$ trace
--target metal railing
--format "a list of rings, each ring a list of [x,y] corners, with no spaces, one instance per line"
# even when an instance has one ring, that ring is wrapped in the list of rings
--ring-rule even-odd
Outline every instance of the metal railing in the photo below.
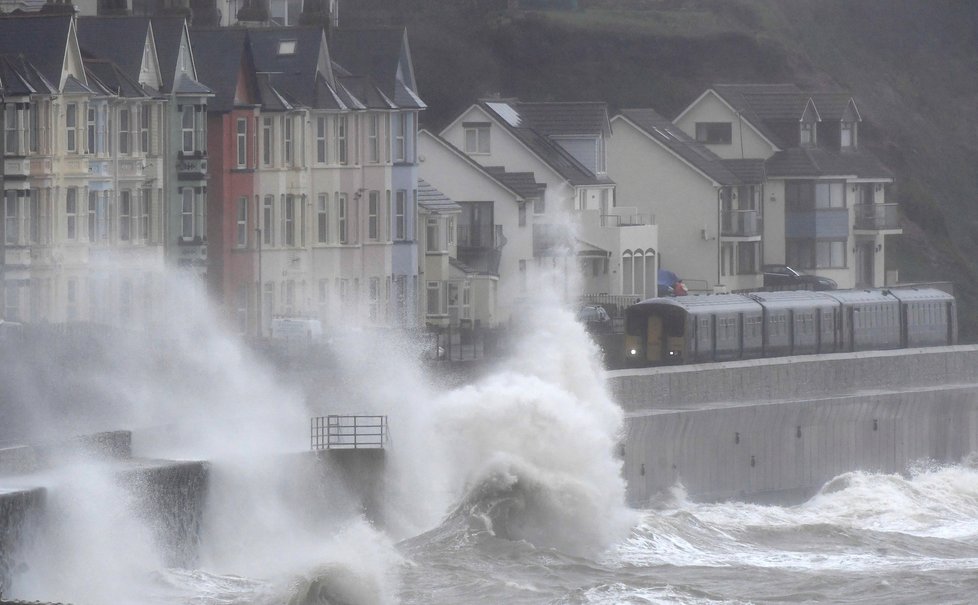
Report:
[[[880,230],[899,229],[899,222],[897,209],[898,204],[894,203],[874,204],[858,204],[854,206],[855,214],[855,228],[859,229],[874,230]]]
[[[484,223],[472,225],[457,225],[457,245],[461,247],[470,248],[492,249],[495,245],[495,240],[494,236],[495,230],[493,224]]]
[[[311,450],[338,449],[384,448],[389,438],[387,415],[328,415],[320,417],[312,417],[310,425]]]
[[[600,225],[603,227],[614,227],[637,226],[655,225],[655,216],[642,214],[621,215],[613,214],[602,214],[600,217]]]

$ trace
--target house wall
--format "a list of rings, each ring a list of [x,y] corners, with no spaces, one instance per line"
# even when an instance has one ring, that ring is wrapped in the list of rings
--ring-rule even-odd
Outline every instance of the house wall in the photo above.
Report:
[[[696,122],[731,122],[731,145],[707,145],[705,146],[722,158],[727,159],[754,158],[768,158],[777,150],[745,122],[741,123],[740,119],[729,106],[713,94],[709,92],[688,109],[675,123],[692,138],[696,137]]]
[[[622,205],[635,206],[641,212],[655,216],[657,225],[662,227],[659,237],[659,263],[661,268],[671,270],[685,280],[699,279],[715,285],[718,279],[718,219],[719,205],[716,188],[712,182],[623,120],[616,118],[612,120],[615,136],[609,140],[608,155],[609,176],[618,184],[618,195]]]
[[[499,290],[492,296],[496,297],[495,322],[508,323],[516,299],[524,295],[519,274],[519,259],[532,259],[532,229],[529,216],[533,212],[528,208],[527,225],[519,226],[519,197],[473,166],[427,134],[422,134],[419,139],[419,154],[425,159],[420,165],[420,176],[450,198],[457,201],[477,200],[493,202],[494,225],[501,225],[506,242],[501,251],[498,282],[495,286]]]

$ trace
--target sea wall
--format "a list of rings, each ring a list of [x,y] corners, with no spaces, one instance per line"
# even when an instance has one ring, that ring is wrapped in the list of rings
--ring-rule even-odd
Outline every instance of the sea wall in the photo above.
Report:
[[[978,449],[978,346],[961,346],[923,349],[810,356],[609,372],[608,384],[626,414],[622,454],[629,504],[639,506],[679,483],[691,498],[709,500],[795,501],[809,496],[834,477],[849,471],[903,472],[918,461],[959,462]]]

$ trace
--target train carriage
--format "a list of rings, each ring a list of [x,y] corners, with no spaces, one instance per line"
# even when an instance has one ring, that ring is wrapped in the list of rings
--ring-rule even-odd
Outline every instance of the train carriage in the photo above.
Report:
[[[919,289],[894,289],[890,293],[901,302],[901,347],[933,346],[957,343],[957,328],[956,305],[954,297],[943,291],[931,288]]]
[[[700,363],[757,357],[887,349],[914,346],[935,346],[957,343],[956,305],[953,296],[933,288],[817,292],[805,291],[761,292],[746,295],[713,295],[647,299],[626,309],[624,342],[626,363],[635,367],[682,363]]]
[[[839,302],[821,292],[801,291],[753,292],[750,297],[760,303],[764,310],[764,356],[769,357],[773,356],[824,353],[833,352],[841,349],[841,335],[839,331]]]

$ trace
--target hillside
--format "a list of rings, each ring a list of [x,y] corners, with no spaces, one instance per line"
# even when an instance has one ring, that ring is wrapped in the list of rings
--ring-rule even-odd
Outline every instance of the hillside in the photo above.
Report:
[[[844,88],[854,93],[862,115],[861,144],[877,153],[897,176],[893,194],[903,210],[904,232],[888,248],[887,269],[898,268],[903,281],[953,280],[959,298],[962,341],[978,342],[978,159],[978,3],[963,0],[578,0],[579,11],[508,11],[506,0],[401,0],[407,18],[419,87],[430,108],[423,119],[429,128],[438,129],[478,97],[496,94],[530,100],[603,100],[612,108],[651,106],[666,116],[674,116],[713,82],[793,82],[804,88]]]

